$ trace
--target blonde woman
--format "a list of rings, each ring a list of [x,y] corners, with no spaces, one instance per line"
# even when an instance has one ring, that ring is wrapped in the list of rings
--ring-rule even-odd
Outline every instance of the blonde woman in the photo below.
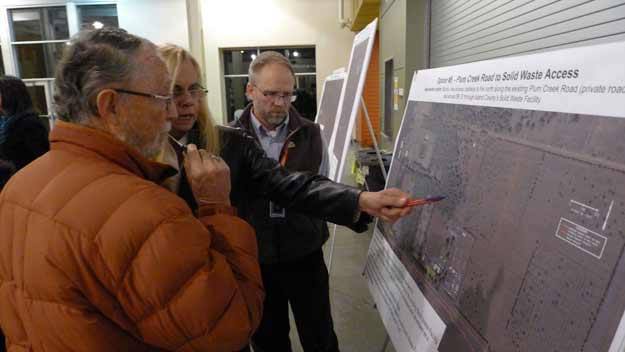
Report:
[[[179,194],[194,210],[196,206],[182,167],[183,149],[188,144],[194,144],[223,159],[230,168],[231,186],[230,200],[233,206],[237,208],[241,217],[246,218],[250,213],[246,206],[253,197],[267,198],[286,208],[320,218],[335,223],[348,226],[356,231],[364,231],[371,218],[359,215],[361,211],[388,221],[394,221],[408,213],[410,208],[403,208],[409,198],[403,191],[392,189],[379,192],[363,192],[355,188],[335,183],[322,176],[287,171],[276,161],[267,157],[254,137],[239,129],[216,125],[212,119],[205,99],[207,91],[202,85],[200,66],[188,51],[175,45],[168,44],[158,48],[172,77],[172,92],[179,117],[172,122],[171,138],[170,143],[166,145],[162,156],[162,160],[180,170],[179,175],[167,181],[166,185]]]

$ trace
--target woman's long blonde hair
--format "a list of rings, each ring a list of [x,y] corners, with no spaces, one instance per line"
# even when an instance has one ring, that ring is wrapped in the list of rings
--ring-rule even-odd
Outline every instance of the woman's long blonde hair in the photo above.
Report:
[[[196,59],[192,56],[190,52],[179,46],[172,44],[165,44],[158,47],[158,50],[165,62],[172,79],[172,84],[171,88],[172,92],[176,81],[180,66],[186,59],[190,61],[198,73],[200,83],[202,79],[201,69]],[[200,141],[206,150],[215,155],[219,155],[220,147],[219,135],[212,118],[205,98],[200,103],[200,107],[198,112],[197,121],[200,133]]]

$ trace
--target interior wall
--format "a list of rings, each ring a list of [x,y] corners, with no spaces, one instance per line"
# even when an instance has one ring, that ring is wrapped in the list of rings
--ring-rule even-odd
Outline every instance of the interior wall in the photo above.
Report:
[[[428,9],[428,0],[409,0],[406,5],[406,26],[404,30],[406,39],[405,46],[405,70],[403,73],[403,83],[399,84],[404,90],[404,94],[400,101],[400,112],[393,117],[393,124],[398,127],[394,131],[393,142],[397,137],[403,116],[405,105],[408,100],[409,92],[413,77],[415,72],[421,69],[426,69],[429,55],[427,23],[428,17],[427,13]]]
[[[392,149],[399,130],[413,75],[416,70],[427,68],[428,46],[426,21],[428,20],[427,11],[428,0],[391,0],[380,3],[380,36],[381,40],[380,61],[381,106],[384,107],[384,99],[385,95],[384,86],[385,73],[384,67],[386,60],[393,59],[394,76],[398,78],[400,88],[404,92],[399,97],[398,110],[393,109],[392,120],[393,134],[382,139],[384,148]]]
[[[225,99],[222,63],[220,49],[244,47],[314,45],[316,50],[317,94],[319,98],[324,78],[337,68],[347,66],[354,36],[348,29],[342,29],[338,23],[338,0],[257,0],[253,1],[241,0],[219,1],[202,1],[202,15],[203,19],[206,81],[209,92],[207,98],[214,117],[218,122],[225,123]]]
[[[201,13],[201,0],[187,0],[187,13],[189,37],[189,49],[200,65],[204,73],[205,70],[203,36],[203,29]]]
[[[428,14],[428,0],[412,0],[407,2],[406,13],[407,12],[405,33],[406,39],[405,47],[406,63],[406,78],[408,82],[408,89],[414,71],[428,68],[427,64],[429,53],[429,41],[427,28]]]
[[[129,32],[143,37],[152,41],[157,44],[170,43],[176,44],[188,49],[190,48],[189,35],[189,29],[187,17],[187,0],[120,0],[117,2],[118,18],[120,27],[125,29]]]
[[[380,96],[381,106],[385,107],[385,89],[384,85],[385,79],[385,64],[389,59],[393,59],[393,75],[399,79],[399,88],[405,88],[406,64],[406,38],[407,0],[395,0],[391,2],[382,2],[380,9],[381,16],[380,21],[380,37],[381,41],[380,52]],[[404,107],[404,97],[400,96],[398,109],[392,109],[392,122],[393,136],[388,136],[384,135],[382,139],[382,147],[391,150],[400,125]]]

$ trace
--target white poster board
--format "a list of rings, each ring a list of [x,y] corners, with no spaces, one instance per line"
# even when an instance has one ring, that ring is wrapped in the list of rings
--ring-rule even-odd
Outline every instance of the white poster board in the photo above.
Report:
[[[366,268],[369,287],[397,352],[415,351],[420,342],[439,341],[423,351],[622,351],[625,341],[625,133],[625,43],[619,42],[419,71],[414,75],[386,186],[398,187],[416,197],[446,195],[446,200],[419,208],[393,225],[377,223]]]
[[[317,115],[314,121],[320,126],[321,132],[324,142],[328,143],[328,147],[331,141],[339,108],[340,99],[343,88],[346,75],[344,70],[339,69],[325,79],[323,86]],[[330,163],[329,172],[330,178],[335,179],[337,164],[337,159],[329,151],[330,156],[329,165]]]
[[[377,26],[377,19],[376,19],[355,36],[350,58],[347,77],[341,93],[338,110],[333,133],[329,146],[330,154],[330,159],[335,160],[337,164],[336,173],[329,177],[334,180],[340,181],[349,147],[350,140],[360,105],[360,101],[364,87],[365,81],[375,37]]]

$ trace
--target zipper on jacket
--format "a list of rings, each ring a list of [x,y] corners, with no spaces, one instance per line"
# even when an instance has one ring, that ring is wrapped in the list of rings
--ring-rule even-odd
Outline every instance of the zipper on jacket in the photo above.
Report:
[[[281,149],[279,160],[279,162],[282,167],[286,167],[286,163],[288,158],[288,148],[290,140],[294,135],[296,133],[302,129],[302,126],[300,126],[287,135],[287,136]]]

